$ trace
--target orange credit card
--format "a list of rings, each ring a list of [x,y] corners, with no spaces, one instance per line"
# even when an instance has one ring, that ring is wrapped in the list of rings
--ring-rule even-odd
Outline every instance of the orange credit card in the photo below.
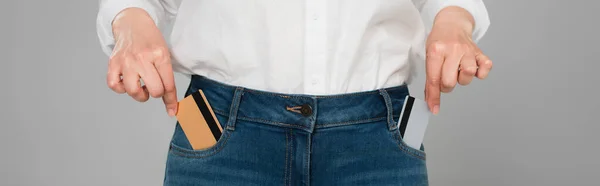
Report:
[[[222,128],[205,96],[201,89],[184,98],[184,99],[179,102],[176,117],[190,144],[194,150],[206,149],[215,145],[219,139],[222,133]]]

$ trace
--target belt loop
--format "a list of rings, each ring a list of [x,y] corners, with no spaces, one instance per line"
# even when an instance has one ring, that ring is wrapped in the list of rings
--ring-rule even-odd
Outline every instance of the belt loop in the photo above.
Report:
[[[392,131],[397,129],[397,125],[393,118],[393,108],[391,98],[388,93],[385,89],[380,89],[379,91],[383,98],[386,106],[387,114],[387,121],[389,130]]]
[[[244,88],[242,87],[236,87],[230,108],[229,114],[229,118],[227,124],[227,128],[232,129],[230,130],[235,130],[235,125],[237,118],[237,113],[239,109],[239,105],[241,100],[241,97],[243,93]]]

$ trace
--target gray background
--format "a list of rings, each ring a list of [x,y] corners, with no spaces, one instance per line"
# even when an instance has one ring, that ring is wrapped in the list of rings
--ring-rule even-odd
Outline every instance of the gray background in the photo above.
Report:
[[[490,77],[484,81],[476,81],[467,87],[459,87],[453,93],[442,96],[441,114],[432,119],[426,138],[431,185],[454,185],[459,186],[482,185],[598,185],[600,160],[598,112],[600,108],[600,100],[597,96],[600,64],[597,58],[600,40],[597,8],[600,2],[587,0],[486,0],[492,22],[489,32],[480,43],[481,48],[491,57],[495,65]],[[107,59],[99,47],[95,30],[95,19],[98,1],[64,0],[45,1],[39,0],[3,1],[0,7],[0,40],[1,44],[0,89],[0,185],[55,185],[68,186],[91,185],[161,185],[168,141],[176,120],[167,116],[160,100],[154,99],[146,103],[138,103],[125,95],[117,95],[108,89],[105,82]],[[423,73],[411,86],[413,94],[422,97],[424,78]],[[180,96],[187,85],[187,78],[177,75],[177,84]]]

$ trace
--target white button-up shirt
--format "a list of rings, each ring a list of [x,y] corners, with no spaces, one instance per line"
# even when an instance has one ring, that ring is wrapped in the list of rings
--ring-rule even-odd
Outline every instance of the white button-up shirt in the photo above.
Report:
[[[172,29],[169,38],[173,65],[176,72],[203,75],[224,83],[273,92],[321,95],[357,92],[399,85],[410,82],[416,63],[424,62],[425,42],[426,36],[431,29],[435,15],[443,8],[452,5],[464,8],[472,14],[475,20],[473,39],[477,42],[485,33],[490,23],[486,8],[481,0],[276,0],[182,0],[180,5],[173,0],[100,0],[100,8],[97,21],[99,39],[105,53],[110,55],[115,43],[112,33],[111,23],[117,13],[128,7],[138,7],[146,10],[161,29]]]

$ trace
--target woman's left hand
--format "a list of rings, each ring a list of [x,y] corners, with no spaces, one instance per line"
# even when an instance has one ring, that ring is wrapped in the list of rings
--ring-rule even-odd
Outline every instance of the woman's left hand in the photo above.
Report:
[[[480,79],[485,79],[492,68],[492,62],[479,48],[472,39],[472,33],[474,22],[472,17],[469,12],[459,7],[447,7],[438,13],[431,31],[427,39],[426,46],[426,73],[425,98],[431,111],[435,114],[439,113],[439,109],[441,92],[448,93],[454,89],[457,83],[461,85],[469,85],[475,76]]]

